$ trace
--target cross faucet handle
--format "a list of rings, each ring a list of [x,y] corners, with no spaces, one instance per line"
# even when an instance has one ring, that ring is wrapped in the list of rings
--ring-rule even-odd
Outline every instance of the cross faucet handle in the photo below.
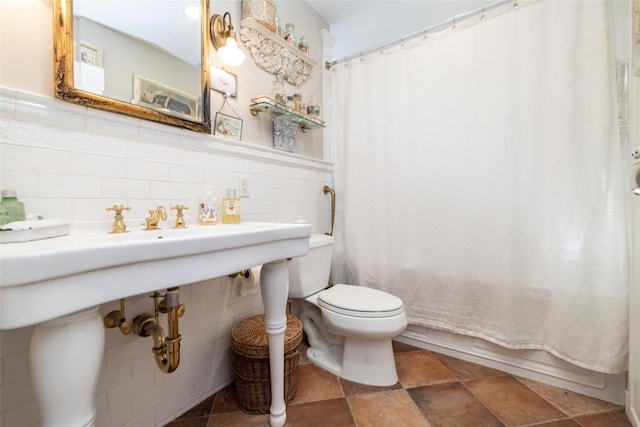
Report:
[[[127,232],[125,223],[124,222],[124,218],[122,215],[122,210],[131,210],[130,206],[125,207],[121,204],[117,204],[110,207],[106,207],[106,211],[115,211],[114,222],[113,227],[111,233],[122,233]]]
[[[169,209],[174,210],[178,211],[177,212],[176,216],[176,220],[174,228],[187,228],[184,218],[183,210],[187,210],[190,208],[189,207],[181,204],[177,204]]]

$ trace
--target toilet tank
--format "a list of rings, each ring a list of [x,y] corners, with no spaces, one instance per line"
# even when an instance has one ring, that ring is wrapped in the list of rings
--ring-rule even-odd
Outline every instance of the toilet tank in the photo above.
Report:
[[[305,298],[327,287],[329,280],[332,256],[333,240],[332,236],[320,234],[315,234],[310,236],[308,255],[294,258],[288,261],[289,279],[289,298]]]

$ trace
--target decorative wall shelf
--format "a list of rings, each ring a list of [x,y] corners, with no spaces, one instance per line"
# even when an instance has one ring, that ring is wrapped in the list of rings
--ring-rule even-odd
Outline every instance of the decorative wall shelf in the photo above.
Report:
[[[276,34],[251,17],[246,17],[241,22],[240,37],[251,54],[256,64],[268,72],[276,76],[278,80],[283,80],[293,85],[300,85],[306,81],[316,63],[305,54]]]
[[[273,140],[274,148],[284,151],[293,152],[294,148],[294,143],[297,138],[299,130],[305,131],[311,129],[319,129],[325,127],[324,122],[316,117],[300,113],[278,103],[272,98],[265,96],[252,99],[250,107],[251,114],[255,116],[262,112],[270,116],[273,121]]]
[[[252,115],[257,115],[258,113],[263,112],[273,117],[277,117],[286,119],[290,122],[298,124],[303,131],[324,128],[325,126],[324,121],[312,116],[303,114],[288,108],[279,104],[272,98],[263,96],[251,100],[250,110]]]

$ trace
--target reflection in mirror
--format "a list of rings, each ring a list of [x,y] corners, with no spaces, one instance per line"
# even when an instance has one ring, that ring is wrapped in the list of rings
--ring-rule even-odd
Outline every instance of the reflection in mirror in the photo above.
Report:
[[[54,39],[56,96],[67,101],[204,132],[210,132],[208,65],[208,30],[209,0],[167,0],[151,2],[147,0],[54,0]]]

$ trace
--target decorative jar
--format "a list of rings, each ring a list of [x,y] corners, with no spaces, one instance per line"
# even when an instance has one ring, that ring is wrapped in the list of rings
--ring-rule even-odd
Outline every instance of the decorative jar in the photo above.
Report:
[[[302,37],[301,37],[298,45],[298,49],[302,52],[307,55],[309,54],[309,46],[308,39],[304,36]]]
[[[309,103],[307,107],[307,112],[308,114],[319,118],[320,117],[321,105],[321,97],[319,94],[315,94],[313,95],[312,95]]]

